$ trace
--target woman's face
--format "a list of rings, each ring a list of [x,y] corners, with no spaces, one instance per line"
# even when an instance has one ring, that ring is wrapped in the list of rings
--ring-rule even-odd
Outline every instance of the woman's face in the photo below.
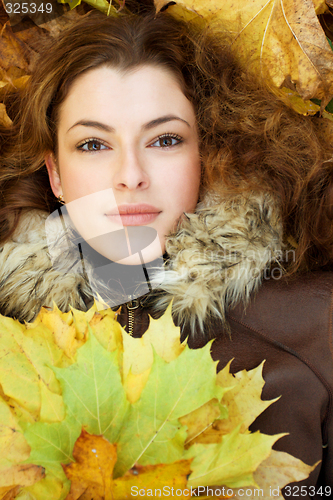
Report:
[[[159,250],[163,253],[165,249],[165,236],[172,231],[183,212],[191,212],[195,209],[198,199],[201,172],[196,121],[193,106],[183,93],[175,77],[164,68],[146,65],[126,73],[106,66],[92,70],[77,78],[60,108],[58,126],[58,155],[56,163],[51,153],[46,156],[46,163],[54,196],[63,195],[71,219],[82,237],[98,251],[112,260],[122,260],[107,249],[100,248],[96,242],[99,236],[132,226],[147,226],[156,230]],[[144,257],[147,262],[157,257],[155,244],[154,250]],[[125,259],[123,263],[138,263]]]

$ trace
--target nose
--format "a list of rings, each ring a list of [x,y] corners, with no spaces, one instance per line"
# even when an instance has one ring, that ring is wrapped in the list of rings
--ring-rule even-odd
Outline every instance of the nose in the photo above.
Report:
[[[124,149],[119,155],[117,168],[113,178],[114,187],[119,190],[127,190],[146,189],[149,185],[149,177],[143,166],[143,160],[138,151],[135,147]]]

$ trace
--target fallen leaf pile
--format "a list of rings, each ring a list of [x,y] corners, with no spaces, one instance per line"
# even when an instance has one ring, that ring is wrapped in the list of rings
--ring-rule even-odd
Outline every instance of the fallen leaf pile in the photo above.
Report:
[[[73,310],[62,314],[55,306],[53,311],[42,309],[34,323],[23,325],[10,318],[0,317],[0,499],[39,500],[85,499],[102,500],[124,500],[140,490],[140,499],[155,496],[155,490],[178,491],[177,498],[189,498],[197,487],[221,485],[225,488],[215,496],[201,496],[210,499],[237,497],[237,489],[242,486],[266,488],[275,483],[281,489],[287,482],[304,479],[313,468],[284,453],[272,451],[272,445],[281,435],[270,436],[248,430],[249,425],[271,403],[260,399],[263,384],[262,365],[250,372],[242,371],[233,376],[229,372],[229,364],[216,376],[216,364],[210,357],[210,343],[201,349],[192,350],[179,342],[179,329],[173,325],[170,306],[159,320],[151,319],[150,326],[141,339],[132,338],[120,326],[112,309],[99,311],[96,305],[86,312]]]
[[[225,0],[221,3],[217,0],[176,0],[170,4],[169,0],[154,0],[157,12],[168,5],[168,13],[187,19],[203,19],[211,25],[217,26],[219,22],[233,34],[232,44],[239,58],[247,68],[251,68],[269,84],[273,92],[299,113],[306,115],[312,115],[319,112],[326,118],[333,120],[333,58],[332,43],[328,37],[333,38],[333,25],[332,2],[321,0],[252,0],[248,2],[241,0]],[[11,91],[23,88],[27,83],[33,64],[47,39],[55,36],[89,10],[95,8],[107,15],[115,15],[126,6],[124,0],[117,0],[116,5],[110,0],[50,0],[47,4],[52,6],[52,12],[38,11],[42,0],[36,0],[36,13],[25,16],[20,13],[6,12],[5,7],[7,0],[0,3],[0,104],[5,91]],[[0,107],[0,123],[8,128],[12,124],[3,103]],[[12,30],[18,27],[18,32]]]
[[[64,29],[81,17],[84,13],[84,9],[76,9],[73,11],[68,11],[55,0],[48,1],[47,4],[52,6],[52,13],[48,14],[45,10],[25,17],[21,14],[7,13],[5,9],[6,2],[12,5],[15,3],[4,0],[0,5],[0,123],[6,127],[11,125],[10,117],[7,116],[5,107],[2,102],[6,93],[22,90],[29,80],[32,69],[42,50],[46,42],[56,36]],[[37,9],[39,4],[43,4],[42,0],[36,0]]]
[[[277,94],[289,103],[298,112],[304,114],[314,114],[321,108],[308,100],[314,98],[321,100],[324,108],[333,97],[333,52],[317,16],[328,12],[329,19],[333,18],[324,0],[225,0],[221,2],[214,0],[175,0],[176,5],[171,5],[167,10],[176,16],[191,19],[195,14],[205,19],[211,24],[215,25],[219,22],[232,33],[232,44],[243,65],[252,70],[270,84],[273,91],[280,90]],[[167,0],[154,0],[157,12],[169,3]]]

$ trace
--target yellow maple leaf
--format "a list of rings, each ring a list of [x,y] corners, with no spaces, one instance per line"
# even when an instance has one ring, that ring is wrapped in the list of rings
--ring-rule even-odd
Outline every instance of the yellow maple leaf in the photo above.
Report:
[[[72,323],[72,317],[71,312],[67,313],[61,313],[55,306],[52,312],[42,309],[37,319],[52,332],[56,345],[71,359],[73,359],[79,345],[78,341],[76,337],[76,331],[75,327]]]
[[[180,343],[180,328],[175,326],[172,319],[172,304],[171,302],[164,314],[160,319],[156,320],[150,317],[150,324],[148,329],[141,338],[135,338],[128,335],[126,331],[122,329],[123,350],[122,367],[123,382],[126,392],[128,400],[133,404],[138,400],[145,385],[148,379],[154,358],[153,353],[154,350],[162,359],[169,363],[175,359],[183,352],[185,345]]]
[[[114,480],[114,500],[122,500],[133,497],[133,493],[140,492],[140,498],[146,499],[154,497],[162,496],[163,488],[165,493],[172,493],[172,488],[179,493],[176,498],[185,499],[190,497],[190,490],[187,489],[187,477],[190,472],[190,460],[183,460],[170,464],[165,464],[141,466],[134,467],[120,478]],[[179,494],[181,490],[184,494]]]
[[[216,400],[212,400],[202,407],[180,419],[181,423],[187,426],[188,430],[187,446],[196,443],[206,444],[222,442],[222,437],[232,432],[235,428],[239,427],[239,432],[244,433],[249,432],[248,428],[255,419],[270,405],[277,400],[263,401],[261,398],[261,394],[264,383],[262,376],[263,363],[254,369],[249,371],[243,370],[233,375],[229,372],[231,360],[217,375],[217,384],[224,388],[225,392],[220,403]]]
[[[93,329],[95,335],[99,342],[107,351],[112,352],[117,349],[122,349],[122,329],[120,325],[116,319],[116,314],[111,310],[113,309],[101,310],[97,308],[93,316],[89,322],[90,327]]]
[[[267,401],[261,400],[261,395],[262,389],[265,383],[262,374],[264,362],[252,370],[247,371],[243,370],[233,375],[229,372],[231,362],[217,374],[217,383],[223,387],[231,387],[231,389],[224,394],[222,401],[228,408],[227,428],[229,428],[228,433],[240,424],[240,432],[246,432],[248,428],[254,421],[264,410],[279,398]]]

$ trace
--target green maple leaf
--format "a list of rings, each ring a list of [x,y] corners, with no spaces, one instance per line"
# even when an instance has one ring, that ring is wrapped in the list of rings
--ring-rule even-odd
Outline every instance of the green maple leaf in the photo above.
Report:
[[[117,441],[129,405],[121,381],[116,352],[110,353],[101,346],[90,330],[89,340],[77,351],[77,362],[65,369],[53,368],[62,386],[64,400],[67,410],[66,419],[59,423],[52,424],[40,422],[26,426],[25,437],[32,450],[28,462],[41,465],[57,478],[66,480],[61,464],[66,464],[73,460],[72,455],[74,444],[79,435],[83,426],[92,434],[103,435],[111,442]]]
[[[136,461],[142,465],[162,463],[169,463],[181,459],[184,451],[184,443],[187,435],[186,428],[179,423],[179,418],[195,410],[214,398],[221,398],[225,390],[216,384],[216,363],[211,361],[210,343],[200,350],[190,350],[187,345],[184,351],[173,361],[168,363],[155,354],[153,367],[146,385],[139,400],[131,406],[128,418],[118,443],[118,459],[115,471],[116,476],[121,475],[133,466]]]
[[[68,415],[75,419],[80,426],[84,426],[89,433],[99,435],[103,434],[110,442],[116,442],[119,438],[119,434],[123,424],[124,418],[129,406],[122,384],[117,358],[118,352],[108,353],[99,343],[90,329],[89,339],[78,351],[76,363],[65,369],[54,368],[54,372],[61,384],[63,392],[63,398],[67,408]]]
[[[74,461],[72,454],[75,442],[81,433],[81,426],[74,418],[67,418],[59,423],[55,423],[51,424],[39,422],[32,424],[27,424],[24,435],[31,448],[30,458],[25,462],[43,466],[47,472],[61,480],[66,480],[61,464],[66,464]]]
[[[57,478],[51,474],[48,474],[45,478],[31,486],[25,487],[15,498],[15,500],[65,500],[68,496],[70,488],[70,481],[65,477],[61,479]]]

